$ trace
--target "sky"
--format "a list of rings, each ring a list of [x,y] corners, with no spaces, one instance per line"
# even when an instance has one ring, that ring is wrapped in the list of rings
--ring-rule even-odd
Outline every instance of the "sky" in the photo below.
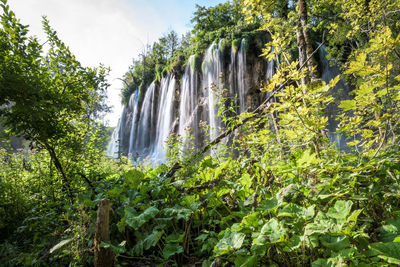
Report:
[[[8,4],[23,24],[29,25],[30,34],[36,36],[41,40],[45,40],[42,28],[42,16],[46,16],[49,20],[52,27],[56,30],[59,37],[70,49],[84,66],[96,67],[101,63],[111,68],[109,77],[108,102],[113,111],[104,118],[104,122],[110,126],[116,126],[122,110],[120,92],[123,85],[122,81],[118,79],[124,75],[131,63],[133,58],[137,58],[146,44],[151,44],[164,34],[174,29],[180,35],[190,30],[192,26],[190,20],[197,4],[203,6],[214,6],[220,3],[226,2],[226,0],[67,0],[8,0]]]

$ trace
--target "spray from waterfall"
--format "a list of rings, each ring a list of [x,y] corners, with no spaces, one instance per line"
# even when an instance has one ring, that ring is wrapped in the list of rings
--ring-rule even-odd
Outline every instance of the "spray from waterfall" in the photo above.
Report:
[[[348,149],[346,146],[346,138],[345,134],[337,132],[338,126],[338,121],[336,117],[339,112],[339,108],[336,103],[332,103],[328,105],[325,111],[328,118],[328,128],[327,134],[331,142],[336,144],[336,148],[344,150]],[[340,75],[340,69],[335,65],[331,65],[327,57],[326,46],[322,45],[320,49],[319,54],[321,69],[321,77],[324,82],[328,83],[334,78],[338,75]],[[343,80],[339,80],[335,87],[331,90],[330,94],[334,96],[336,99],[341,100],[350,99],[349,94],[348,96],[349,89]]]
[[[171,77],[167,76],[162,79],[160,89],[161,96],[159,100],[158,107],[157,123],[156,132],[157,132],[154,145],[153,150],[151,157],[153,161],[157,162],[161,162],[165,160],[165,153],[164,149],[165,147],[165,143],[171,132],[171,128],[173,120],[174,110],[174,101],[176,81],[174,76]]]
[[[218,135],[218,131],[220,126],[220,121],[217,117],[218,111],[218,99],[217,95],[221,85],[220,82],[222,74],[222,60],[220,51],[217,44],[214,42],[206,51],[203,63],[203,79],[202,77],[203,85],[203,94],[207,97],[208,101],[208,120],[210,127],[210,139],[214,139]]]
[[[236,67],[237,71],[236,70],[237,76],[236,75],[237,83],[237,89],[239,97],[239,112],[241,113],[245,111],[247,106],[247,88],[248,90],[246,83],[246,53],[247,47],[246,49],[247,44],[246,39],[243,38],[240,47],[237,58],[238,58]]]
[[[199,81],[198,76],[195,70],[195,55],[190,56],[183,76],[182,81],[180,93],[179,112],[179,124],[178,133],[183,139],[184,146],[187,146],[189,141],[189,135],[193,135],[195,141],[199,139],[200,131],[198,124],[199,120],[199,105],[201,104],[199,100]]]
[[[139,100],[137,91],[136,93],[135,91],[131,96],[129,101],[128,108],[132,108],[131,127],[129,138],[129,146],[128,155],[132,155],[133,150],[134,148],[134,144],[136,136],[137,130],[136,132],[137,126],[137,120],[139,107],[138,106],[138,100]]]
[[[139,158],[143,158],[147,156],[152,148],[152,146],[154,143],[154,136],[155,130],[153,124],[155,118],[155,114],[154,110],[155,106],[155,83],[153,82],[148,88],[144,97],[140,113],[139,118],[138,124],[136,132],[136,138],[133,149],[132,149]]]

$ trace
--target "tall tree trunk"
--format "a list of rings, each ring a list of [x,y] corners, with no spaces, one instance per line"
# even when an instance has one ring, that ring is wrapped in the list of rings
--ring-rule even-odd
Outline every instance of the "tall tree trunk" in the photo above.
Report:
[[[298,0],[298,7],[299,17],[297,33],[297,44],[299,51],[299,62],[301,66],[309,58],[310,58],[307,63],[308,74],[306,78],[302,80],[302,84],[304,84],[311,81],[312,82],[316,81],[319,78],[316,67],[317,66],[317,62],[314,56],[312,55],[313,51],[313,42],[311,37],[310,28],[308,23],[307,10],[307,4],[306,0]]]
[[[299,19],[298,23],[297,36],[297,45],[299,53],[299,65],[302,66],[303,66],[307,59],[306,49],[305,40],[303,33],[301,24]],[[305,77],[301,79],[301,84],[304,85],[309,82],[308,76]]]
[[[53,147],[46,142],[44,142],[44,145],[46,149],[49,153],[51,158],[53,161],[56,168],[61,176],[62,182],[63,191],[66,191],[71,201],[73,200],[73,198],[71,188],[64,170],[61,163],[58,158],[56,153]]]
[[[304,85],[308,83],[313,83],[319,80],[319,75],[317,71],[317,62],[313,54],[313,41],[311,37],[310,27],[308,23],[307,8],[307,0],[298,0],[298,17],[297,42],[299,53],[299,62],[302,67],[305,63],[307,72],[306,77],[301,80],[301,83]],[[314,136],[312,143],[316,154],[320,158],[319,140],[319,136]],[[304,98],[303,100],[304,104],[306,101]]]

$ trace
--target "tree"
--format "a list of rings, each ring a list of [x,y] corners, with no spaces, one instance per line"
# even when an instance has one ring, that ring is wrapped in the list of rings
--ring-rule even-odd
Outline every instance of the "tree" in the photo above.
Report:
[[[167,60],[172,57],[178,48],[180,44],[180,42],[178,34],[173,30],[172,30],[159,39],[158,45],[162,47],[163,51],[165,51],[165,59]]]
[[[8,6],[6,0],[2,0],[1,7],[3,11],[1,16],[0,45],[0,123],[15,135],[21,136],[39,148],[47,150],[62,179],[64,188],[71,195],[68,176],[58,154],[62,150],[68,150],[74,153],[82,152],[86,134],[99,113],[106,110],[104,102],[107,85],[106,78],[107,70],[102,65],[98,68],[84,68],[67,47],[57,36],[56,31],[51,28],[47,19],[43,17],[43,26],[47,36],[46,43],[49,47],[47,54],[43,54],[44,44],[40,44],[37,38],[28,36],[28,26],[22,24]]]
[[[312,139],[304,140],[304,136],[313,136],[313,143],[318,154],[318,142],[323,138],[317,133],[324,130],[323,124],[316,126],[315,120],[322,122],[327,118],[312,115],[317,111],[321,111],[325,107],[312,108],[318,101],[323,102],[322,97],[315,97],[321,94],[326,96],[326,92],[316,90],[320,83],[314,83],[318,77],[316,70],[317,64],[313,57],[314,53],[313,45],[325,37],[328,55],[342,70],[341,78],[346,81],[352,91],[350,95],[354,99],[335,99],[341,109],[336,115],[336,119],[340,119],[340,131],[352,139],[348,144],[367,157],[375,157],[384,146],[389,147],[397,143],[400,129],[398,116],[400,69],[400,29],[397,16],[400,12],[400,2],[396,0],[382,1],[331,1],[297,0],[297,11],[289,6],[289,13],[276,11],[282,1],[274,0],[242,0],[248,21],[261,20],[263,24],[261,28],[269,32],[272,38],[264,50],[264,54],[269,60],[279,58],[279,68],[274,78],[270,81],[269,90],[273,90],[286,80],[287,84],[279,94],[280,102],[275,104],[275,111],[279,112],[277,136],[281,135],[293,142],[292,137],[303,144]],[[298,134],[301,128],[307,130],[310,134]],[[333,101],[326,98],[326,103]],[[317,95],[310,95],[314,91]]]
[[[307,12],[308,14],[307,1],[305,0],[298,0],[298,14],[297,37],[297,44],[299,52],[299,62],[300,66],[306,63],[308,71],[308,75],[302,79],[303,85],[309,80],[312,82],[318,78],[317,70],[316,72],[317,65],[316,61],[312,53],[313,51],[313,41],[311,37],[310,28],[308,21],[308,17]]]

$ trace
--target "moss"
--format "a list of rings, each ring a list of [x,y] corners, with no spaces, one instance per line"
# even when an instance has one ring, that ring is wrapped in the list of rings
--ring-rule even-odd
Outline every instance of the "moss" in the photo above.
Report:
[[[243,33],[243,36],[248,42],[246,51],[251,51],[256,54],[261,54],[264,47],[268,40],[268,35],[269,34],[264,31],[255,30]]]
[[[224,39],[220,39],[219,44],[219,50],[224,54],[228,51],[230,47],[229,40],[226,38],[222,38]]]
[[[167,64],[168,73],[173,73],[176,77],[178,79],[183,75],[184,71],[184,66],[186,62],[186,59],[183,53],[181,52],[179,52],[174,55],[174,56]]]
[[[232,47],[235,53],[237,52],[240,46],[241,40],[242,39],[236,39],[232,40]]]
[[[201,73],[202,67],[202,55],[200,54],[196,54],[191,58],[192,62],[190,62],[191,66],[193,67],[196,72]]]

